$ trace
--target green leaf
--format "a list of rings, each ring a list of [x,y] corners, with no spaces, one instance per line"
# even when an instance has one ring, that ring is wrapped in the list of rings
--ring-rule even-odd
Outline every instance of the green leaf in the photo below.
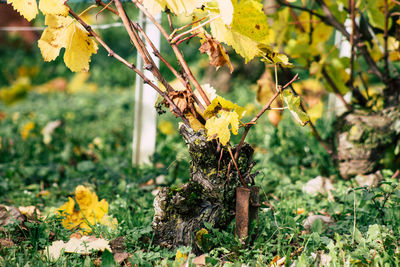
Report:
[[[354,235],[354,239],[357,243],[361,244],[365,244],[365,239],[360,231],[356,228],[355,227]]]
[[[282,94],[284,102],[285,102],[293,117],[301,126],[305,126],[310,120],[308,115],[301,109],[301,101],[299,96],[295,96],[290,90],[284,90]]]
[[[312,225],[311,228],[311,232],[314,233],[321,233],[322,231],[322,223],[321,219],[316,219]]]
[[[103,253],[102,255],[101,262],[101,267],[112,267],[116,266],[115,260],[114,259],[113,254],[106,249]]]
[[[384,30],[385,24],[385,17],[384,13],[382,9],[379,5],[380,4],[378,0],[369,0],[367,1],[366,1],[365,5],[367,9],[367,14],[370,24],[374,27]],[[389,17],[388,29],[389,28],[391,27],[391,18]]]

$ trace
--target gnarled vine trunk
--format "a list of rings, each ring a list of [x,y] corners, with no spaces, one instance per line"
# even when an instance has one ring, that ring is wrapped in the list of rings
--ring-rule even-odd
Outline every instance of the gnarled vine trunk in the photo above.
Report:
[[[152,226],[155,234],[154,243],[171,249],[181,246],[192,246],[195,251],[199,251],[201,245],[196,240],[196,233],[203,228],[205,222],[210,223],[213,227],[224,228],[232,221],[235,215],[235,188],[241,186],[237,171],[232,163],[228,174],[228,167],[231,160],[229,152],[225,150],[221,153],[215,140],[207,141],[204,131],[196,131],[181,123],[180,132],[187,144],[191,159],[190,174],[189,182],[178,187],[166,187],[161,189],[154,201],[155,213]],[[243,178],[248,185],[253,185],[256,173],[251,174],[252,167],[256,164],[252,161],[253,149],[246,143],[240,151],[237,164]],[[231,150],[235,154],[235,147]]]
[[[389,107],[379,112],[373,113],[368,113],[361,111],[355,111],[339,118],[337,126],[336,136],[337,158],[339,170],[342,177],[348,179],[359,174],[367,174],[375,172],[380,166],[381,160],[385,155],[386,151],[393,150],[400,140],[400,107]]]

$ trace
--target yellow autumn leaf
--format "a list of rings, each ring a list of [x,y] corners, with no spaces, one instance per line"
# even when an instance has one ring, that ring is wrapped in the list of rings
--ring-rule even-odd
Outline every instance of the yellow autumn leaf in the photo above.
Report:
[[[289,58],[284,54],[276,52],[271,51],[270,48],[266,47],[262,48],[261,48],[264,52],[262,61],[264,61],[270,64],[275,64],[280,65],[284,67],[289,67],[287,68],[293,67],[293,64],[289,62]]]
[[[262,4],[254,0],[243,0],[238,3],[234,1],[233,5],[234,11],[231,26],[229,28],[221,17],[213,21],[210,25],[212,34],[217,40],[233,47],[238,54],[245,58],[246,63],[255,57],[262,56],[264,52],[259,46],[267,47],[269,28],[267,18],[262,9],[263,8]],[[219,14],[210,8],[210,12],[213,18]]]
[[[75,72],[88,71],[89,69],[89,63],[91,60],[91,55],[97,53],[98,48],[96,42],[90,38],[87,31],[82,29],[75,21],[69,30],[68,35],[66,46],[66,50],[64,56],[64,61],[66,65],[71,71]]]
[[[205,1],[206,3],[206,0],[147,0],[143,1],[143,3],[144,7],[153,15],[154,15],[164,10],[167,8],[173,12],[175,14],[186,14],[188,15],[192,13],[196,8],[200,8]]]
[[[66,0],[40,0],[39,3],[39,8],[42,12],[43,14],[47,15],[51,14],[52,15],[57,15],[64,16],[64,17],[68,15],[69,11],[68,7],[64,5],[65,1]]]
[[[239,117],[237,113],[233,111],[220,110],[218,113],[218,116],[214,116],[207,120],[205,125],[207,132],[208,141],[214,139],[218,138],[220,143],[225,146],[229,142],[231,134],[229,133],[231,132],[236,135],[238,134],[239,122]],[[228,128],[230,124],[231,128]]]
[[[166,135],[171,135],[175,133],[175,129],[173,124],[170,121],[162,120],[158,122],[158,128],[160,131],[161,132]]]
[[[33,122],[29,122],[25,124],[22,129],[21,132],[20,132],[23,139],[26,140],[29,136],[31,132],[35,127],[35,123]]]
[[[75,200],[70,197],[66,203],[57,209],[57,214],[64,216],[62,221],[62,225],[69,230],[79,228],[85,233],[91,233],[91,227],[97,223],[112,227],[113,229],[117,225],[117,221],[113,218],[108,215],[108,202],[104,199],[99,202],[97,195],[88,188],[80,185],[75,189]],[[79,208],[75,207],[75,204],[78,204]]]
[[[233,111],[238,114],[238,119],[240,119],[244,116],[245,112],[245,109],[234,103],[219,96],[216,96],[212,101],[211,103],[204,112],[203,114],[206,119],[208,119],[216,115],[221,109]]]
[[[38,43],[42,55],[45,61],[52,61],[58,56],[60,51],[63,46],[64,48],[67,39],[66,32],[66,28],[71,26],[73,22],[73,19],[69,17],[65,17],[52,15],[47,15],[45,19],[45,23],[48,27],[44,31]]]
[[[323,113],[323,104],[321,100],[319,100],[318,103],[307,110],[307,114],[309,115],[310,120],[314,123],[315,123],[317,119],[321,118]]]
[[[64,61],[66,65],[70,70],[75,72],[88,71],[90,59],[91,55],[97,53],[97,45],[95,41],[89,37],[89,35],[87,31],[81,28],[79,24],[71,18],[67,17],[51,15],[47,15],[45,22],[48,26],[43,33],[38,45],[45,61],[53,61],[59,54],[61,48],[65,48]]]
[[[7,3],[12,5],[14,9],[20,13],[23,17],[29,21],[30,21],[35,18],[38,13],[38,9],[36,0],[7,0]]]
[[[185,114],[186,117],[189,121],[191,127],[194,131],[198,131],[202,129],[205,129],[205,126],[197,119],[190,113]]]
[[[175,258],[175,262],[177,262],[179,266],[185,263],[188,257],[189,256],[185,253],[182,253],[178,248]]]
[[[214,1],[209,1],[207,4],[207,9],[211,9],[220,14],[221,19],[225,25],[231,25],[233,19],[234,7],[232,1],[233,0],[216,0]]]

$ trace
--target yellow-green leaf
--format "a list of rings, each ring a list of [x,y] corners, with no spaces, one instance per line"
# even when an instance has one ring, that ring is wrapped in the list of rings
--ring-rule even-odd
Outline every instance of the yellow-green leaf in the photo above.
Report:
[[[43,33],[41,38],[39,41],[39,47],[45,61],[53,61],[59,54],[61,48],[65,48],[64,61],[66,65],[70,70],[75,72],[88,71],[89,67],[90,58],[92,54],[97,52],[97,45],[94,40],[90,38],[87,31],[80,27],[80,25],[70,17],[57,16],[53,15],[46,15],[46,24],[48,26]]]
[[[14,9],[20,13],[23,17],[29,21],[30,21],[35,18],[38,13],[38,10],[36,0],[7,0],[7,3],[12,5]]]
[[[239,122],[239,117],[236,112],[230,111],[221,110],[218,112],[218,116],[214,116],[207,120],[205,127],[206,127],[207,131],[208,140],[210,140],[218,138],[220,143],[225,146],[229,141],[231,136],[230,131],[236,135],[238,134]],[[231,129],[229,129],[229,125],[231,125]]]
[[[72,18],[68,17],[59,16],[51,15],[47,15],[45,19],[45,24],[49,27],[44,30],[39,41],[38,40],[38,45],[41,51],[43,57],[45,61],[52,61],[58,56],[61,49],[64,45],[66,41],[66,28],[70,26],[73,22]]]
[[[81,28],[77,23],[73,23],[72,27],[69,29],[68,38],[66,45],[66,50],[64,56],[64,61],[66,65],[71,71],[75,72],[88,71],[89,69],[89,63],[91,60],[91,55],[97,53],[98,48],[96,42],[90,38],[87,31]]]
[[[152,14],[154,15],[164,10],[167,8],[173,12],[175,14],[186,14],[188,15],[192,13],[196,8],[200,8],[205,1],[206,3],[206,0],[144,0],[143,3],[144,7]]]
[[[223,19],[219,18],[210,23],[212,36],[217,39],[217,40],[233,47],[237,53],[244,57],[246,62],[247,62],[255,57],[262,56],[264,52],[260,47],[263,43],[263,47],[267,47],[268,41],[268,34],[269,28],[267,18],[262,9],[262,4],[254,0],[243,0],[238,3],[234,2],[233,6],[234,10],[231,27],[227,26]],[[220,15],[214,9],[210,9],[211,17],[214,17]]]
[[[308,115],[301,109],[301,101],[299,96],[295,96],[290,90],[284,90],[282,93],[283,98],[285,103],[290,111],[293,117],[301,126],[305,126],[310,120]]]
[[[284,54],[279,53],[270,51],[269,48],[264,48],[266,49],[262,49],[265,51],[264,56],[262,60],[270,64],[275,64],[280,65],[286,67],[293,67],[293,64],[289,62],[289,58]]]
[[[239,106],[240,105],[235,104],[230,101],[223,98],[219,96],[218,96],[213,99],[211,103],[206,109],[203,114],[206,119],[208,119],[214,116],[222,109],[226,110],[233,111],[237,113],[239,120],[243,117],[245,112],[244,108]]]
[[[66,0],[40,0],[39,4],[39,8],[43,13],[43,14],[47,15],[51,14],[52,15],[57,15],[64,16],[64,17],[68,15],[69,11],[68,7],[64,5],[65,1]]]

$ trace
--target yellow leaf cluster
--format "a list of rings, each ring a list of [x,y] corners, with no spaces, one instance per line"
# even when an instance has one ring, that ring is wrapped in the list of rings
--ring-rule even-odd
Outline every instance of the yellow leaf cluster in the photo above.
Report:
[[[68,17],[69,9],[65,4],[65,0],[39,0],[39,8],[46,17],[45,23],[48,26],[43,33],[39,42],[39,47],[45,61],[53,61],[59,54],[61,48],[65,48],[64,61],[67,67],[72,71],[77,72],[88,71],[90,59],[91,55],[97,53],[97,45],[89,36],[88,32],[84,29],[75,21],[72,18]],[[35,18],[38,13],[38,9],[36,0],[7,0],[17,11],[29,21]]]
[[[91,227],[97,223],[108,226],[112,228],[115,228],[117,224],[117,221],[108,215],[107,216],[109,205],[108,207],[108,202],[104,199],[99,202],[97,195],[88,188],[80,185],[75,188],[75,201],[73,198],[69,197],[67,202],[63,205],[57,209],[57,213],[61,216],[65,216],[62,221],[62,225],[69,230],[74,229],[80,228],[82,232],[87,233],[93,232],[92,231]],[[75,204],[79,204],[76,208]]]
[[[39,41],[39,47],[45,61],[53,61],[59,54],[61,48],[65,48],[64,61],[67,67],[72,71],[78,72],[81,71],[88,71],[91,54],[97,53],[97,43],[89,37],[88,32],[80,27],[80,25],[71,18],[67,17],[52,15],[47,15],[45,22],[48,26],[43,33],[41,38]]]
[[[7,3],[12,5],[15,10],[16,10],[24,17],[29,21],[35,18],[38,13],[38,8],[36,0],[7,0]],[[43,14],[48,15],[48,14],[66,16],[68,15],[69,11],[68,7],[64,5],[65,0],[39,0],[39,8]]]
[[[203,114],[207,120],[205,126],[207,133],[208,140],[210,140],[218,138],[220,143],[225,146],[230,140],[231,132],[235,135],[238,135],[239,121],[245,114],[245,109],[219,96],[217,96],[206,109]]]
[[[235,111],[240,119],[244,116],[245,111],[244,108],[239,106],[240,105],[235,104],[230,101],[223,98],[219,96],[216,96],[212,101],[211,103],[204,112],[204,116],[207,120],[208,119],[216,115],[221,109]]]
[[[228,111],[222,110],[217,114],[220,116],[215,116],[207,120],[205,127],[206,127],[207,131],[208,141],[213,139],[218,138],[220,143],[225,146],[229,142],[230,138],[230,131],[236,135],[238,134],[239,122],[239,117],[237,113],[233,111]],[[231,125],[231,129],[229,129],[229,125]]]

